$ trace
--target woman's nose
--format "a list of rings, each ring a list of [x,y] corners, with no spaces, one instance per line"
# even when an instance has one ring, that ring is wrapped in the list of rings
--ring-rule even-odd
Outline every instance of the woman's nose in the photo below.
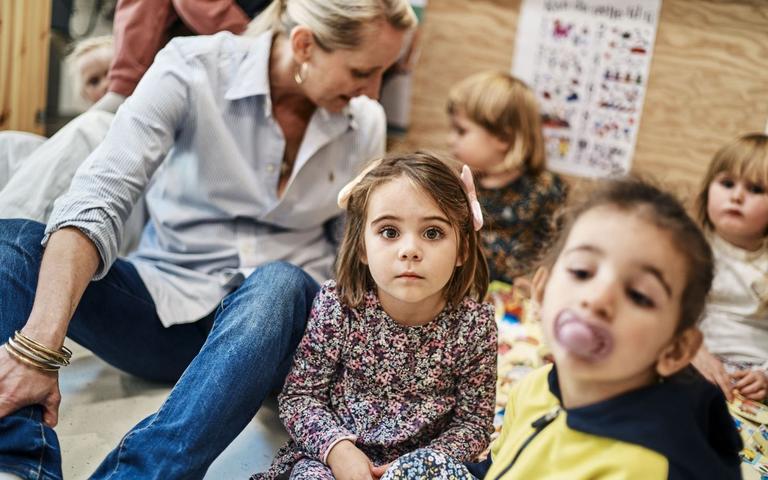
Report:
[[[360,95],[365,95],[374,100],[378,100],[380,94],[382,78],[382,74],[377,74],[368,79],[365,84],[361,88]]]

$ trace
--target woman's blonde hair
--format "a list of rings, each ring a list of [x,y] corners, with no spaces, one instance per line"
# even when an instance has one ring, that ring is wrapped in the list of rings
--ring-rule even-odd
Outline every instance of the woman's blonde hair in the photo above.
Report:
[[[362,43],[366,28],[379,19],[385,21],[397,30],[407,30],[415,28],[417,24],[416,16],[407,0],[275,0],[261,14],[252,21],[247,30],[246,35],[257,35],[268,30],[281,33],[289,33],[295,26],[302,25],[311,29],[318,45],[326,51],[332,51],[338,49],[354,49]]]
[[[362,305],[366,292],[376,287],[366,264],[360,260],[365,252],[365,233],[368,203],[371,195],[379,186],[401,177],[408,179],[411,183],[431,197],[448,219],[458,236],[458,257],[464,261],[456,267],[444,291],[446,301],[453,306],[458,305],[467,295],[482,301],[489,285],[489,274],[478,233],[474,228],[470,204],[462,181],[457,171],[458,167],[450,166],[447,161],[427,152],[417,152],[390,156],[385,158],[353,187],[348,198],[345,230],[336,267],[337,286],[341,300],[352,308]]]
[[[498,138],[509,143],[510,147],[500,170],[510,170],[522,168],[536,174],[545,168],[545,151],[539,106],[534,94],[526,84],[512,75],[500,72],[482,72],[466,78],[450,89],[447,108],[450,115],[460,113]]]
[[[727,144],[716,152],[703,179],[697,199],[697,210],[698,218],[702,225],[711,230],[715,229],[707,213],[709,188],[717,175],[723,172],[727,172],[737,178],[746,180],[768,189],[768,135],[760,133],[749,133],[741,136]]]

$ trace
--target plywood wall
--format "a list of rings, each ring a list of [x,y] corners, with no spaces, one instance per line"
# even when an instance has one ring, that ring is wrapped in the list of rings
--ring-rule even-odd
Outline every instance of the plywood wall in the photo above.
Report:
[[[43,134],[44,128],[40,114],[45,111],[46,100],[51,2],[47,0],[0,0],[0,130],[11,129]]]
[[[741,133],[764,130],[768,119],[768,0],[662,0],[662,8],[646,97],[633,164],[633,170],[657,177],[671,184],[684,195],[695,189],[708,161],[719,146]],[[515,34],[521,0],[429,0],[423,31],[423,50],[414,77],[414,92],[411,129],[405,140],[395,145],[397,149],[421,148],[444,149],[448,125],[445,113],[445,99],[451,85],[467,75],[486,69],[510,70],[515,46]]]

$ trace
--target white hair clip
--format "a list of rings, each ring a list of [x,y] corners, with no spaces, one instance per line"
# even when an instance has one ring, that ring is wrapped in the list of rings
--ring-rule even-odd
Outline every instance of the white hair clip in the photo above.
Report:
[[[378,159],[373,161],[357,176],[343,187],[340,191],[337,197],[337,204],[341,209],[346,210],[349,202],[349,198],[354,188],[368,173],[381,164],[382,159]]]
[[[470,168],[466,165],[462,166],[461,179],[465,186],[470,205],[473,221],[474,228],[477,232],[483,227],[483,219],[481,207],[477,197],[473,176]]]

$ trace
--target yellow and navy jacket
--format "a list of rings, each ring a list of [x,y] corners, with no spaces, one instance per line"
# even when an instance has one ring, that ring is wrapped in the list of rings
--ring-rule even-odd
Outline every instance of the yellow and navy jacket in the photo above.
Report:
[[[492,463],[484,478],[488,480],[534,479],[539,480],[570,479],[628,480],[637,479],[648,480],[665,479],[728,480],[741,478],[738,453],[742,444],[721,392],[700,377],[671,380],[632,391],[598,403],[578,408],[566,409],[562,407],[556,367],[548,366],[531,373],[515,386],[508,402],[501,434],[492,447]]]

